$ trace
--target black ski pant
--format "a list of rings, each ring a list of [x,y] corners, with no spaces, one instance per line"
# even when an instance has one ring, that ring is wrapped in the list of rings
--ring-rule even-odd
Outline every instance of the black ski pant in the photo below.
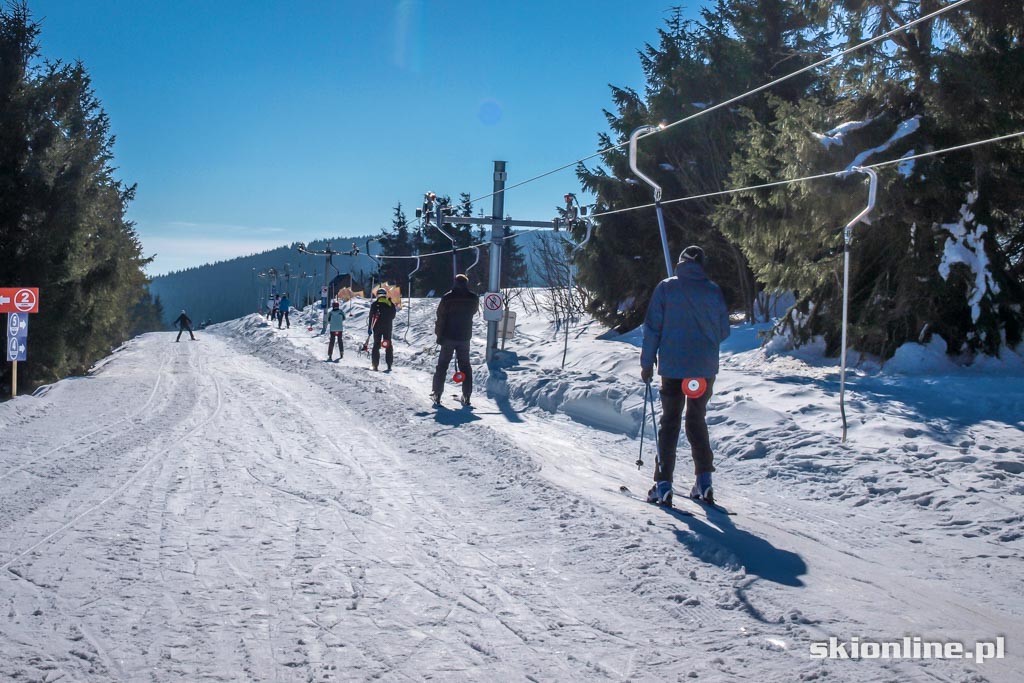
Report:
[[[196,340],[195,339],[191,326],[186,326],[188,327],[183,327],[179,328],[179,331],[177,336],[176,341],[180,341],[181,335],[187,330],[192,340]]]
[[[389,369],[393,362],[393,344],[391,339],[393,330],[389,327],[384,328],[379,325],[373,331],[373,344],[371,356],[372,364],[375,368],[379,365],[380,357],[380,350],[383,340],[387,340],[385,355],[385,361]]]
[[[462,384],[462,394],[467,398],[471,397],[473,383],[470,359],[470,340],[458,341],[442,340],[438,360],[433,379],[432,388],[434,395],[440,397],[443,391],[449,366],[453,355],[457,358],[458,368],[465,374]]]
[[[707,405],[712,393],[714,377],[706,378],[707,388],[703,395],[696,399],[688,398],[682,392],[682,378],[663,378],[660,391],[662,412],[658,442],[658,458],[654,474],[654,481],[673,481],[679,435],[685,406],[685,433],[690,446],[695,474],[715,472],[706,418]]]
[[[282,310],[278,312],[278,326],[280,330],[283,321],[290,329],[290,324],[288,311]]]
[[[332,357],[335,344],[335,339],[337,342],[339,353],[339,358],[343,357],[344,350],[343,345],[343,332],[339,331],[335,331],[330,333],[329,347],[328,352],[328,358]]]

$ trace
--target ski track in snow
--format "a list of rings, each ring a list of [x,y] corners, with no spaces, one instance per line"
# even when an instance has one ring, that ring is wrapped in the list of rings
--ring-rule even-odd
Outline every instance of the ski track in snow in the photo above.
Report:
[[[852,445],[838,443],[835,410],[820,404],[828,370],[796,382],[787,361],[755,362],[749,354],[727,357],[708,412],[725,503],[739,513],[734,518],[679,500],[693,518],[655,508],[618,492],[622,483],[642,498],[655,455],[636,471],[641,388],[615,379],[636,373],[635,347],[616,342],[558,372],[544,346],[544,324],[526,325],[516,342],[524,351],[506,379],[488,376],[474,344],[474,410],[429,407],[431,305],[414,300],[411,344],[397,343],[395,373],[369,373],[358,327],[366,308],[353,306],[343,362],[324,364],[325,342],[296,314],[297,327],[278,331],[253,316],[205,330],[198,342],[169,343],[170,334],[143,335],[125,345],[88,375],[0,405],[4,452],[0,460],[0,680],[52,681],[417,680],[1012,681],[1022,663],[1015,650],[1024,622],[1020,586],[1020,424],[920,424],[913,407],[892,403],[888,415],[854,426]],[[817,661],[808,656],[810,642],[831,636],[889,640],[906,635],[969,642],[1007,636],[1009,657],[1001,661]],[[873,401],[866,378],[850,389],[853,415],[869,414]],[[983,468],[976,444],[1003,466]],[[599,332],[583,325],[575,339]]]

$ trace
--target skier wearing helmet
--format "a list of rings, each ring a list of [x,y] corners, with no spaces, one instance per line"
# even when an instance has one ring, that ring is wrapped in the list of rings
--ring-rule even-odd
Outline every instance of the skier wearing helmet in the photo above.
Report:
[[[368,332],[373,335],[373,344],[371,358],[373,370],[378,370],[381,346],[385,347],[385,359],[388,371],[392,369],[393,359],[392,330],[397,311],[395,305],[391,300],[384,288],[378,288],[375,293],[376,299],[370,306],[369,315],[370,322]]]

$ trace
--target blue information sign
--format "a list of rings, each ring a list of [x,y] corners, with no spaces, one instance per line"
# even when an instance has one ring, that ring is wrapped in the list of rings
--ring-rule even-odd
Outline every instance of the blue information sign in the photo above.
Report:
[[[25,361],[26,357],[28,324],[29,315],[24,313],[8,313],[7,336],[7,361]]]

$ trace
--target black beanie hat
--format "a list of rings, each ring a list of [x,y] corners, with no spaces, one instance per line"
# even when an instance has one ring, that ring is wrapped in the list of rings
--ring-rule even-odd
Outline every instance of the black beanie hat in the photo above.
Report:
[[[700,246],[692,245],[684,249],[679,256],[679,262],[689,261],[693,261],[703,266],[705,255],[704,251]]]

